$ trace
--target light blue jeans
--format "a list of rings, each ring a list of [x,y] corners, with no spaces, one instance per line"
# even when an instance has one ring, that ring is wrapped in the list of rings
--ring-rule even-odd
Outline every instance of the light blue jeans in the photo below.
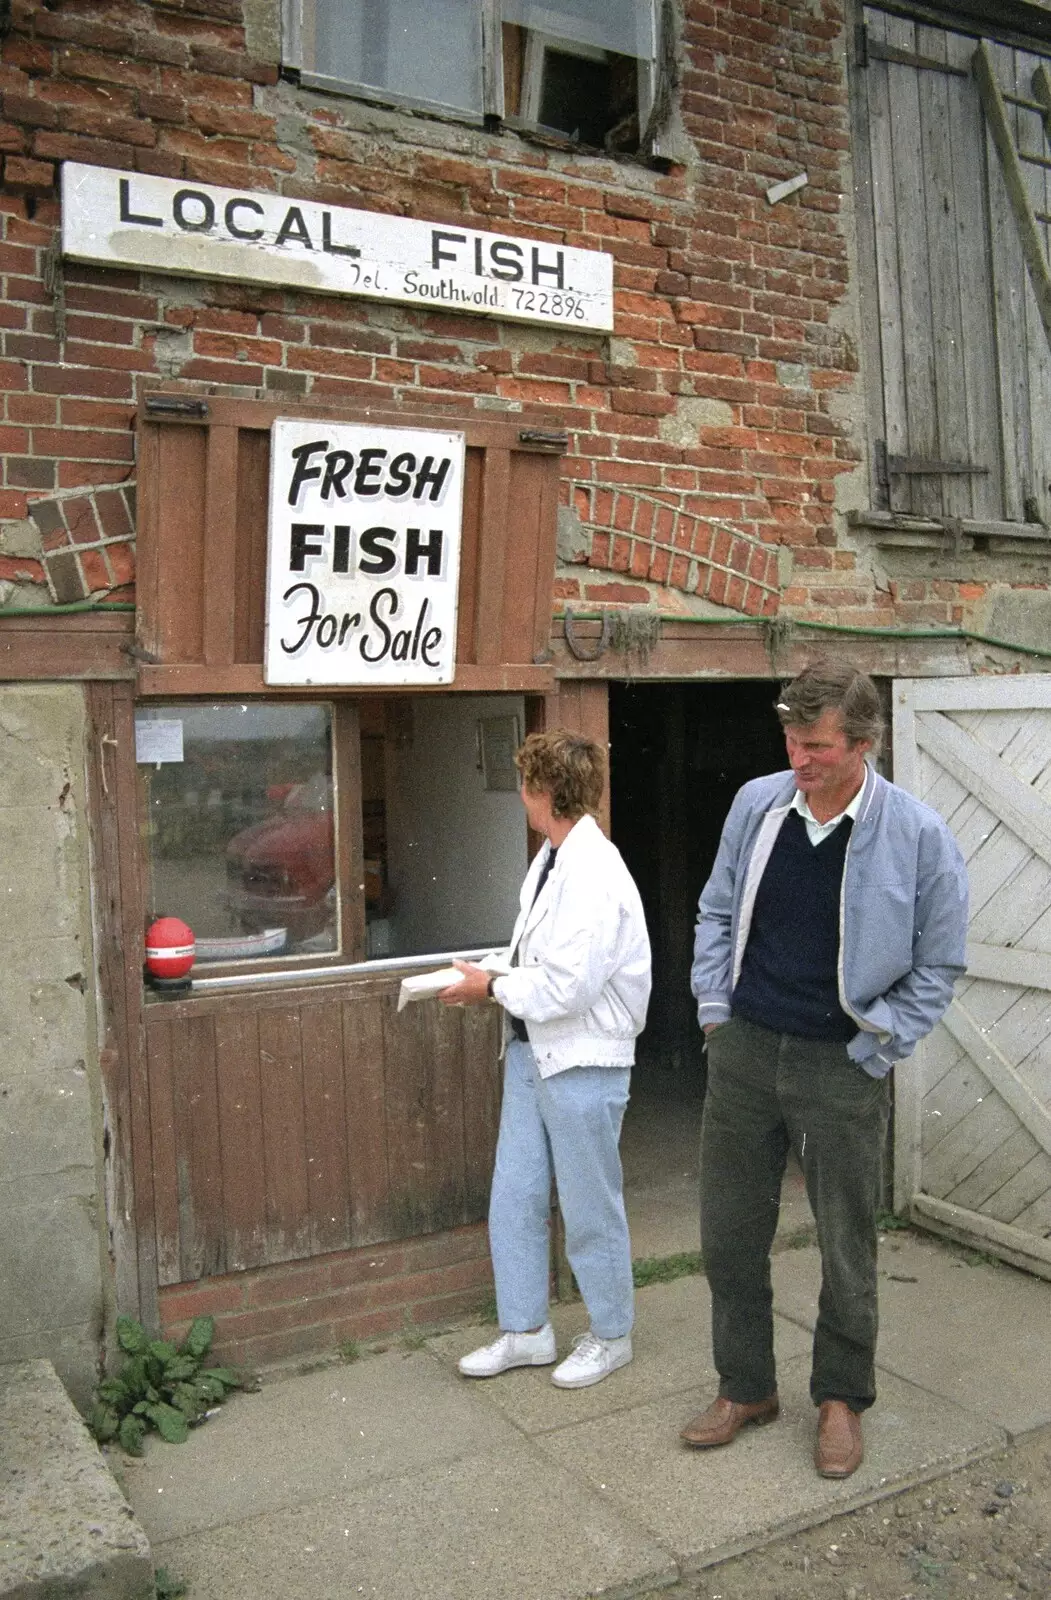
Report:
[[[635,1319],[631,1255],[618,1144],[629,1091],[630,1068],[579,1066],[541,1079],[529,1044],[512,1040],[507,1048],[502,1109],[489,1213],[489,1228],[500,1328],[520,1333],[542,1325],[548,1318],[550,1265],[549,1226],[552,1173],[565,1226],[567,1256],[590,1317],[591,1329],[602,1338],[628,1335]]]

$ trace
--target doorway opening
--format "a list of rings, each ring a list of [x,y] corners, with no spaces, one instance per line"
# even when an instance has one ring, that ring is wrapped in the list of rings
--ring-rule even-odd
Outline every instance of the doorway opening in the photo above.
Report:
[[[634,1257],[665,1256],[698,1249],[697,1189],[700,1124],[705,1078],[705,1056],[689,982],[698,899],[715,859],[722,826],[736,790],[750,778],[786,768],[784,740],[774,709],[775,680],[609,685],[611,834],[638,885],[645,909],[653,955],[654,983],[646,1030],[640,1038],[621,1146]],[[786,1192],[781,1226],[793,1226],[791,1196]]]

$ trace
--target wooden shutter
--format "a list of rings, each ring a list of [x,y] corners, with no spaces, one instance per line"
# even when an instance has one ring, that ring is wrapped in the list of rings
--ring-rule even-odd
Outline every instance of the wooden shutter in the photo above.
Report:
[[[896,1069],[896,1202],[920,1223],[1051,1277],[1051,676],[907,680],[895,684],[894,777],[945,816],[967,860],[971,897],[967,969],[945,1018],[911,1060]]]
[[[866,318],[872,398],[874,505],[912,517],[1051,526],[1051,353],[1025,263],[1022,241],[972,66],[979,39],[866,8],[859,52],[858,105],[863,135],[857,157],[862,198],[858,224],[875,313]],[[1043,58],[1033,52],[985,42],[1006,105],[1016,145],[1039,152],[1043,146],[1043,123],[1033,100],[1032,79]],[[1051,212],[1048,169],[1035,164],[1024,167],[1035,211]]]
[[[200,400],[166,394],[146,397],[139,413],[139,503],[137,648],[140,662],[139,692],[144,695],[283,693],[263,684],[262,665],[271,422],[279,415],[306,415],[338,421],[365,421],[362,410],[301,405],[293,407],[223,398]],[[565,438],[550,422],[489,420],[368,410],[368,422],[462,430],[467,441],[455,690],[544,692],[552,686],[554,669],[546,665],[555,559],[559,466]]]

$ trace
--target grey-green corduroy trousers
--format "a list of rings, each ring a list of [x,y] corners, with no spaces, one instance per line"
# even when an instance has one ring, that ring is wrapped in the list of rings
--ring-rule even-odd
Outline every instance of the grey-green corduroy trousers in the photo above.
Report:
[[[835,1398],[862,1412],[875,1398],[874,1358],[877,1333],[877,1211],[889,1102],[888,1079],[876,1080],[850,1061],[844,1043],[803,1039],[733,1018],[708,1035],[708,1084],[702,1124],[701,1179],[702,1254],[712,1296],[712,1342],[722,1397],[753,1404],[776,1390],[770,1260],[788,1151],[792,1148],[800,1162],[817,1227],[823,1272],[810,1387],[814,1404]]]

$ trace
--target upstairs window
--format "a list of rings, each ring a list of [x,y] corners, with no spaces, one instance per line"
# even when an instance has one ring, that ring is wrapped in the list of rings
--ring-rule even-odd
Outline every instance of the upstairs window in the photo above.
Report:
[[[640,146],[653,103],[657,50],[655,0],[436,0],[286,0],[284,60],[310,86],[483,120],[490,119],[611,151],[636,151]]]

